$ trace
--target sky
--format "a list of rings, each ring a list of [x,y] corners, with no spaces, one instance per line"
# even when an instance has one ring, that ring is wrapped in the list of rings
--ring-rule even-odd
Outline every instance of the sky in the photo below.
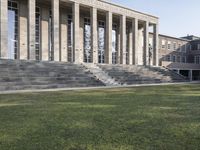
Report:
[[[159,17],[159,30],[160,34],[163,34],[171,36],[180,37],[187,36],[188,34],[191,35],[200,36],[200,0],[110,0],[115,3],[122,5],[135,10],[146,13]]]

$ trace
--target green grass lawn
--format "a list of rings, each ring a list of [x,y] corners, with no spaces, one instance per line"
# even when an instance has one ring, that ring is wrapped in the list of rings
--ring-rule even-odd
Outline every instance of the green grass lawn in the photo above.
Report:
[[[114,89],[79,91],[35,93],[0,95],[0,150],[200,150],[200,85],[184,85],[168,86],[146,87]]]

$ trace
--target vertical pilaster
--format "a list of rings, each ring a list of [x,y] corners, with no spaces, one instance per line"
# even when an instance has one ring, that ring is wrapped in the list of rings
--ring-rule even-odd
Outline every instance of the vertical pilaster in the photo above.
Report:
[[[42,9],[41,18],[41,42],[42,60],[44,61],[48,61],[49,59],[49,36],[52,36],[50,35],[49,34],[49,9],[45,7]]]
[[[132,43],[133,41],[133,48],[132,46],[133,50],[133,64],[136,65],[138,64],[138,18],[137,20],[136,18],[132,20],[132,30],[133,34],[132,34],[133,36],[132,41],[133,39]]]
[[[36,16],[35,14],[36,6],[36,0],[28,0],[28,42],[29,58],[30,60],[34,60],[36,59],[35,54],[35,22],[36,18],[35,20]]]
[[[149,22],[147,21],[145,21],[144,26],[144,57],[143,62],[144,60],[144,65],[149,65]]]
[[[153,28],[154,32],[153,30],[154,33],[153,34],[154,38],[153,36],[153,42],[154,46],[152,47],[154,47],[153,52],[153,64],[154,66],[158,66],[159,64],[159,60],[158,56],[159,50],[159,30],[158,32],[159,28],[158,30],[158,24],[154,24]]]
[[[67,54],[68,56],[67,49],[67,15],[64,10],[63,12],[62,10],[61,16],[61,20],[60,33],[61,49],[61,61],[66,62],[68,57]]]
[[[23,3],[20,3],[19,8],[19,38],[20,36],[19,41],[19,51],[20,49],[19,55],[19,59],[23,60],[27,60],[29,57],[29,49],[28,42],[29,44],[28,39],[28,13],[27,15],[28,9],[28,1],[24,1]]]
[[[90,13],[91,18],[92,32],[92,43],[93,57],[93,63],[98,63],[98,44],[97,29],[97,9],[93,7],[92,9],[91,7],[91,15]]]
[[[111,64],[112,64],[112,25],[113,19],[112,21],[113,16],[112,18],[112,14],[111,12],[107,12],[106,17],[106,39],[107,37],[106,42],[106,54],[105,52],[106,56],[105,54],[106,59],[106,63]]]
[[[121,61],[120,59],[121,64],[126,64],[126,16],[122,15],[120,18],[120,26],[121,32],[120,30],[121,35],[120,37],[121,39],[121,43],[120,41],[121,47],[120,45],[121,49]]]
[[[60,1],[59,3],[60,0],[51,0],[52,2],[52,12],[53,30],[52,34],[53,34],[52,38],[53,50],[54,57],[54,61],[60,61],[60,32],[58,31],[60,31],[59,27],[60,29],[59,16],[60,18],[59,13],[59,5]]]
[[[80,57],[84,54],[81,54],[80,49],[80,45],[79,41],[80,35],[80,12],[79,7],[80,7],[78,3],[74,3],[73,6],[73,14],[74,30],[74,48],[75,60],[73,60],[77,63],[83,62],[83,57]]]
[[[8,57],[8,52],[7,54],[8,48],[8,0],[0,0],[0,58],[7,59]]]

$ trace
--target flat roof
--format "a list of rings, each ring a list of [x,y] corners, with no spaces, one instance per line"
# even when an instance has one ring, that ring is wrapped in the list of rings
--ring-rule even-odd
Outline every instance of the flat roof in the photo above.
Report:
[[[111,5],[112,5],[125,9],[138,13],[148,16],[158,19],[159,19],[159,17],[145,13],[138,11],[132,9],[121,5],[117,4],[113,2],[111,2],[107,0],[97,0]]]
[[[175,39],[177,40],[188,41],[188,42],[192,40],[190,40],[182,38],[175,37],[161,34],[158,35],[163,37]]]

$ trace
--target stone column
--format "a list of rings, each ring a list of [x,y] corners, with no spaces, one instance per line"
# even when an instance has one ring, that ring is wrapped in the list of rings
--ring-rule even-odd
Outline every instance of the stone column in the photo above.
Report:
[[[153,34],[154,38],[153,36],[153,42],[154,46],[152,47],[154,47],[153,54],[153,64],[154,66],[158,66],[159,64],[159,60],[158,56],[159,50],[159,30],[158,32],[159,28],[158,30],[158,24],[154,24],[153,28],[154,32],[153,30],[154,33]]]
[[[133,65],[137,65],[138,63],[138,18],[137,20],[136,18],[132,20],[132,29],[133,35],[132,33],[133,37],[132,39],[133,41],[132,40],[133,46]]]
[[[68,58],[67,60],[68,57],[67,54],[68,56],[67,49],[67,22],[68,18],[67,20],[67,15],[65,11],[64,12],[64,8],[61,14],[60,13],[61,17],[61,20],[60,33],[61,53],[61,61],[63,62],[67,62]]]
[[[8,52],[7,54],[8,48],[8,0],[0,0],[0,58],[5,59],[9,58],[8,57]]]
[[[27,15],[28,9],[28,1],[23,1],[23,3],[20,3],[19,8],[19,51],[20,49],[19,55],[19,59],[24,60],[30,59],[29,58],[29,48],[28,44],[29,46],[28,37],[28,13]]]
[[[97,29],[97,9],[93,7],[92,9],[91,7],[91,12],[90,14],[91,18],[92,34],[92,42],[93,58],[93,63],[98,63],[98,41],[97,32],[98,34]]]
[[[142,64],[146,65],[149,65],[149,23],[147,20],[144,24],[144,57],[143,55],[144,59],[143,58],[144,63]]]
[[[193,70],[189,70],[189,77],[191,83],[193,80]]]
[[[28,0],[28,42],[29,58],[30,60],[34,60],[36,59],[35,54],[35,22],[36,14],[35,16],[36,4],[36,0]]]
[[[80,12],[79,7],[80,7],[78,3],[74,3],[73,6],[73,15],[74,31],[74,51],[75,57],[74,55],[75,60],[73,60],[77,63],[79,63],[83,62],[83,58],[82,56],[81,58],[80,49],[80,42],[79,44],[80,36]],[[83,54],[81,55],[83,56]]]
[[[124,15],[120,17],[120,28],[121,32],[120,30],[121,36],[120,37],[121,41],[120,44],[121,44],[120,48],[121,46],[121,58],[120,63],[122,64],[126,64],[126,15],[125,17]]]
[[[42,10],[41,17],[41,48],[42,54],[41,54],[43,62],[44,61],[48,61],[49,59],[49,35],[50,37],[49,32],[49,8],[44,7]]]
[[[59,26],[60,28],[59,16],[60,18],[59,13],[59,4],[60,4],[59,0],[51,0],[52,4],[52,17],[53,25],[52,23],[53,29],[52,34],[53,34],[52,38],[53,50],[54,57],[54,61],[60,61],[60,32],[59,32],[60,30]]]
[[[112,22],[113,22],[112,20],[113,16],[112,18],[112,14],[111,12],[107,12],[106,17],[106,47],[105,58],[105,62],[109,64],[112,64]]]

